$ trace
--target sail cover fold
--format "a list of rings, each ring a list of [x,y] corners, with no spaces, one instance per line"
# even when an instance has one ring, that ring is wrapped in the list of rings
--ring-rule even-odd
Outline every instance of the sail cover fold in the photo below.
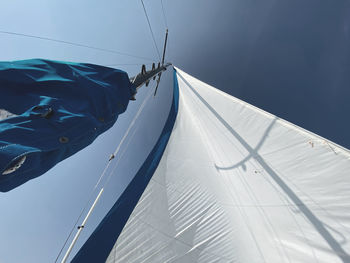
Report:
[[[116,215],[108,224],[110,230],[118,229],[113,249],[98,262],[247,262],[319,262],[350,262],[350,156],[349,151],[327,140],[222,92],[177,69],[176,74],[179,91],[178,113],[167,146],[151,179],[147,173],[148,184],[138,202],[124,204],[121,198],[110,212]],[[93,238],[103,226],[103,221],[79,253],[100,253],[100,246],[108,245],[102,239]],[[124,211],[128,205],[134,206],[130,215],[126,222]],[[131,182],[144,185],[144,181]]]
[[[116,69],[91,64],[63,62],[37,59],[8,62],[0,62],[0,85],[1,89],[0,102],[0,191],[8,191],[42,174],[59,162],[75,153],[93,142],[96,137],[114,124],[120,114],[126,110],[129,100],[135,91],[129,80],[127,73]]]

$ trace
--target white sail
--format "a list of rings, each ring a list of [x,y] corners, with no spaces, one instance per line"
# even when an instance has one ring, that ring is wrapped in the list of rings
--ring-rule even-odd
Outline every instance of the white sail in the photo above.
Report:
[[[106,262],[296,262],[350,262],[350,155],[348,151],[322,138],[224,93],[204,83],[177,69],[177,74],[179,89],[179,106],[177,118],[168,144],[157,169],[114,246]]]

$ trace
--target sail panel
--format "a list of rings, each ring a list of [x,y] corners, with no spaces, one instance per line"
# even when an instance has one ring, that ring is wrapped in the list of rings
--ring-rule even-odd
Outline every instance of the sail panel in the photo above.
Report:
[[[175,124],[166,149],[154,174],[123,229],[106,262],[309,262],[350,262],[350,201],[350,156],[349,151],[327,140],[222,92],[200,81],[177,68],[176,74],[179,86],[179,108]]]
[[[71,262],[104,262],[108,256],[130,215],[138,202],[154,172],[157,168],[160,160],[162,157],[174,125],[178,109],[178,88],[177,79],[174,71],[174,84],[172,104],[164,126],[160,135],[156,143],[140,168],[121,195],[97,227],[89,238],[75,256]]]

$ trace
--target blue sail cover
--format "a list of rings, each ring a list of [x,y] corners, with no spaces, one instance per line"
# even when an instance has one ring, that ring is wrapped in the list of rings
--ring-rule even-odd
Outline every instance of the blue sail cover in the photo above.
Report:
[[[136,91],[130,82],[127,73],[120,70],[97,65],[81,63],[71,63],[37,59],[28,60],[9,62],[0,62],[0,191],[8,191],[44,173],[56,164],[92,143],[96,137],[111,127],[115,122],[120,114],[126,110],[129,100]]]

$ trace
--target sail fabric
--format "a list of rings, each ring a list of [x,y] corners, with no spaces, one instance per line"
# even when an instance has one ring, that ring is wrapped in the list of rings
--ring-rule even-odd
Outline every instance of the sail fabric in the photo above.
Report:
[[[114,124],[120,114],[126,110],[129,100],[136,91],[130,82],[127,73],[120,70],[92,64],[63,62],[39,59],[28,60],[8,62],[0,62],[0,85],[1,89],[0,104],[0,191],[8,191],[42,174],[59,162],[72,155],[93,142],[95,138]]]
[[[179,105],[176,121],[168,143],[159,164],[105,262],[251,262],[302,262],[311,263],[350,262],[350,155],[349,151],[331,142],[222,92],[177,69],[177,77],[179,89]],[[120,227],[116,220],[113,227]]]
[[[177,79],[174,70],[174,85],[172,102],[170,110],[161,133],[150,153],[147,157],[145,161],[121,195],[102,221],[97,227],[89,238],[75,256],[71,262],[73,263],[82,262],[104,262],[108,256],[129,217],[144,191],[154,173],[158,166],[159,162],[162,157],[173,129],[178,110],[178,90]]]

